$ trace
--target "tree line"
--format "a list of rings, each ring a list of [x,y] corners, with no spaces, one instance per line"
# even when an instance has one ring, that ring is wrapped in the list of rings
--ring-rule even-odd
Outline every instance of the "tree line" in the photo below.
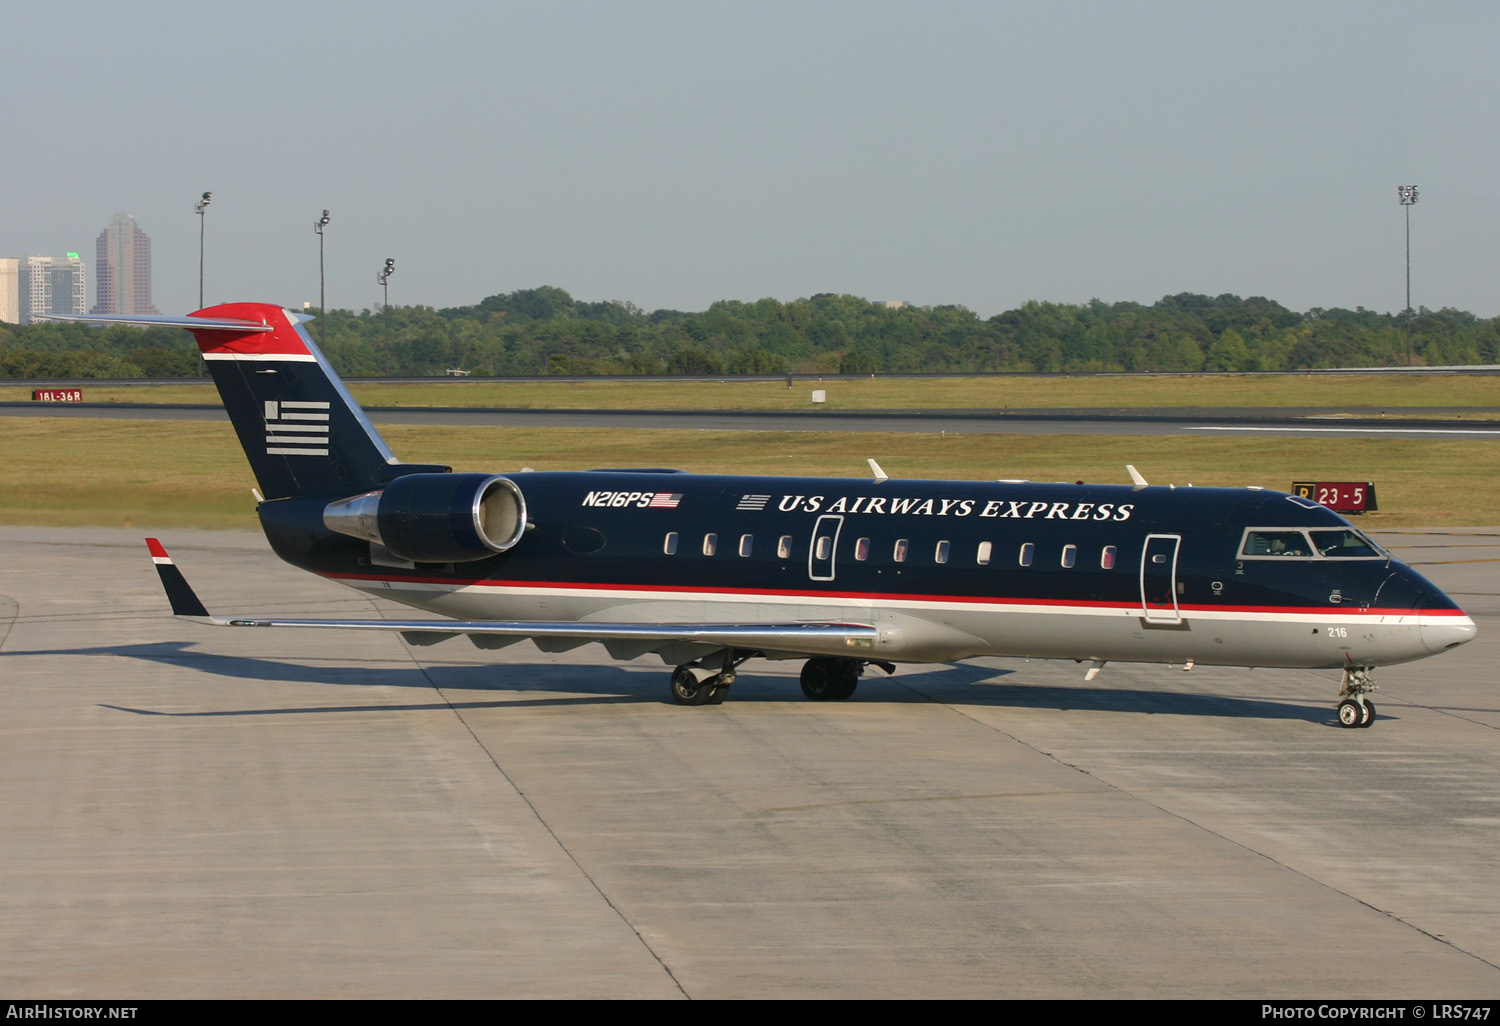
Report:
[[[1300,314],[1264,297],[1173,295],[1148,306],[1134,302],[1070,304],[1034,301],[984,320],[963,306],[892,306],[849,295],[821,294],[791,302],[720,300],[702,311],[644,310],[627,301],[577,301],[563,289],[546,286],[491,296],[476,305],[443,309],[411,305],[374,311],[331,310],[312,327],[336,369],[345,376],[425,376],[459,369],[476,375],[731,374],[933,372],[1264,371],[1330,367],[1479,364],[1500,363],[1500,318],[1481,319],[1462,311],[1421,309],[1412,315],[1316,308]],[[22,327],[0,324],[0,376],[11,378],[184,377],[196,374],[195,348],[187,335],[177,330],[39,323]]]

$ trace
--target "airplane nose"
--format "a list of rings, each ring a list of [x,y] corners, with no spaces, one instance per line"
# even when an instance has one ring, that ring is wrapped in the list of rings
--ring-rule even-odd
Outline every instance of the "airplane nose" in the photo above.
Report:
[[[1426,652],[1436,654],[1463,645],[1477,636],[1476,624],[1440,589],[1408,567],[1398,566],[1380,587],[1379,595],[1399,606],[1404,600],[1417,615],[1419,640]]]
[[[1430,652],[1438,653],[1457,647],[1474,639],[1477,634],[1477,628],[1473,621],[1466,615],[1434,617],[1429,614],[1423,620],[1420,630],[1421,639],[1424,645]]]

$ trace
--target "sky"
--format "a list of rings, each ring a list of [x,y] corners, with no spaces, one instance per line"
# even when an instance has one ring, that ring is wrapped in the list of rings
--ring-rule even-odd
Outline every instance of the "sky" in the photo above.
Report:
[[[88,261],[92,304],[94,240],[115,212],[130,212],[153,241],[155,304],[166,314],[198,307],[199,194],[214,194],[204,218],[206,302],[265,301],[296,307],[319,298],[317,218],[326,207],[326,291],[331,308],[376,309],[383,260],[394,258],[390,302],[454,307],[518,289],[554,284],[580,299],[630,301],[645,309],[701,310],[717,299],[798,298],[828,291],[925,305],[961,304],[986,317],[1027,302],[1152,301],[1181,292],[1267,296],[1293,309],[1405,307],[1405,224],[1396,186],[1420,187],[1411,211],[1412,305],[1500,316],[1500,92],[1492,80],[1500,3],[1301,0],[1082,3],[573,0],[398,3],[389,1],[129,4],[15,4],[6,14],[8,96],[0,112],[0,256],[80,254]]]

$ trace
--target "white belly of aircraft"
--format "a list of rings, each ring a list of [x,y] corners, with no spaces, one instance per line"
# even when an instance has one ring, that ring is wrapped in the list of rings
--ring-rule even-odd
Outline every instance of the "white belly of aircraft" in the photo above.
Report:
[[[1339,669],[1349,665],[1384,665],[1419,659],[1472,638],[1475,626],[1467,616],[1414,614],[1376,616],[1347,611],[1327,616],[1315,613],[1187,610],[1171,622],[1149,620],[1142,608],[920,600],[858,599],[818,602],[803,596],[756,596],[752,601],[733,593],[664,596],[661,592],[484,584],[466,585],[339,579],[357,590],[460,620],[535,620],[628,623],[735,623],[838,622],[870,624],[879,632],[868,654],[895,662],[951,662],[982,655],[1059,659]],[[766,654],[800,658],[809,651]],[[669,662],[682,656],[676,651],[662,655]]]

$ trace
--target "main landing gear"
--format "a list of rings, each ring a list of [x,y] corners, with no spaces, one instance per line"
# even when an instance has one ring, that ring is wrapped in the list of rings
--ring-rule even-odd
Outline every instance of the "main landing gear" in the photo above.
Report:
[[[692,706],[721,704],[735,679],[737,666],[758,653],[732,651],[676,667],[671,678],[672,697],[678,704]],[[865,660],[831,657],[817,657],[807,661],[800,674],[800,685],[805,696],[812,701],[846,700],[853,695],[866,665],[876,665],[888,674],[895,673],[894,664],[881,660]],[[716,667],[711,664],[716,660],[722,663]]]
[[[700,679],[698,675],[703,668],[690,665],[679,665],[673,672],[671,679],[671,689],[674,700],[680,705],[695,706],[722,703],[734,676],[732,672],[728,674],[730,683],[723,683],[724,673],[711,671],[709,676]]]
[[[1348,667],[1344,671],[1337,714],[1340,725],[1347,728],[1366,728],[1372,725],[1376,712],[1375,704],[1364,696],[1377,689],[1372,673],[1374,667]]]
[[[800,675],[800,685],[805,696],[812,701],[825,701],[846,700],[853,695],[857,687],[859,677],[863,674],[864,664],[857,660],[824,657],[811,659],[803,666]]]
[[[690,706],[713,705],[721,704],[727,695],[728,688],[735,682],[737,667],[758,653],[751,651],[739,651],[731,649],[675,668],[671,678],[672,697],[678,704]]]

